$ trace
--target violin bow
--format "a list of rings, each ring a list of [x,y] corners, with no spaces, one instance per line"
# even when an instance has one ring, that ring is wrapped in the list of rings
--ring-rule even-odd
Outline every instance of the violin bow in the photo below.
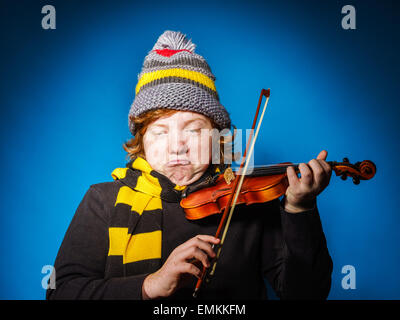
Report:
[[[248,159],[250,159],[254,151],[255,144],[264,116],[270,95],[270,89],[262,89],[258,103],[251,130],[244,153],[241,160],[241,163],[238,170],[240,173],[240,178],[234,180],[234,184],[232,188],[233,192],[231,193],[225,208],[215,235],[216,239],[220,237],[222,231],[221,241],[218,245],[216,256],[213,260],[211,270],[209,273],[207,268],[203,266],[202,273],[196,284],[192,297],[196,298],[204,280],[209,281],[209,278],[214,275],[216,266],[224,243],[229,226],[243,182],[245,177],[249,162]],[[266,99],[255,133],[253,138],[253,133],[257,122],[262,100],[265,95]]]

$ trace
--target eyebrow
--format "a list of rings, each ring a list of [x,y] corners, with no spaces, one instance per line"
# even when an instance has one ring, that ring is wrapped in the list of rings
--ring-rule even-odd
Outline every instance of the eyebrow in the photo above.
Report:
[[[163,127],[168,128],[168,125],[156,123],[152,124],[151,123],[151,127]]]
[[[196,119],[187,120],[183,122],[183,125],[186,126],[194,122],[199,121],[203,123],[204,124],[206,124],[206,121],[204,119],[200,118],[194,118]],[[167,128],[170,126],[165,124],[159,123],[155,123],[153,124],[152,125],[152,126],[157,127],[162,127]]]
[[[199,121],[204,122],[202,123],[206,124],[206,121],[204,119],[200,118],[197,118],[195,119],[184,121],[184,125],[187,125],[194,122]]]

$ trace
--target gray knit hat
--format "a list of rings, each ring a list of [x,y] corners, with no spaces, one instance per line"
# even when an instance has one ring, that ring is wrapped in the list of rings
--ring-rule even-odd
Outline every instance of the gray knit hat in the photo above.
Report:
[[[205,59],[194,52],[196,46],[183,34],[179,32],[169,31],[165,31],[158,39],[152,50],[148,54],[145,58],[142,70],[138,77],[138,81],[135,92],[135,98],[129,112],[129,127],[132,134],[135,135],[135,129],[132,118],[136,117],[147,111],[162,108],[198,112],[212,119],[221,129],[230,128],[231,123],[229,115],[225,108],[220,104],[218,94],[214,83],[216,79]]]

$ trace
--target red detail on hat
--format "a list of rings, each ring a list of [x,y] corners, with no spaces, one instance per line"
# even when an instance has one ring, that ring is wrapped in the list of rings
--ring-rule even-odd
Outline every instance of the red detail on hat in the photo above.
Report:
[[[179,52],[186,51],[190,53],[192,53],[191,51],[186,49],[174,50],[166,48],[164,49],[158,49],[154,50],[156,53],[165,57],[170,57],[175,54]]]

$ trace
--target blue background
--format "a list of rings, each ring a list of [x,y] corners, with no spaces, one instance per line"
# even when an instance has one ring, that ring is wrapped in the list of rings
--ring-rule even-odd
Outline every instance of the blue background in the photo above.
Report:
[[[44,299],[45,293],[41,286],[43,265],[52,265],[66,230],[79,203],[91,184],[112,180],[110,173],[115,167],[124,167],[126,160],[122,144],[130,138],[127,116],[144,57],[164,30],[181,30],[197,44],[197,52],[206,58],[217,78],[216,84],[222,102],[229,110],[234,123],[238,128],[249,128],[261,88],[271,88],[271,96],[264,125],[257,143],[255,160],[258,165],[286,161],[307,162],[323,149],[329,150],[328,160],[342,160],[346,155],[353,162],[369,159],[375,162],[378,168],[376,177],[357,186],[333,176],[330,185],[317,199],[330,253],[334,262],[330,299],[400,299],[399,205],[397,160],[399,156],[399,29],[400,7],[395,1],[194,1],[154,1],[1,1],[1,8],[0,97],[1,106],[0,129],[1,149],[0,286],[0,299]],[[356,7],[356,30],[341,29],[341,7],[350,3]],[[56,7],[56,30],[42,30],[41,7],[50,3]],[[356,270],[356,289],[344,290],[341,285],[343,265],[353,265]]]

